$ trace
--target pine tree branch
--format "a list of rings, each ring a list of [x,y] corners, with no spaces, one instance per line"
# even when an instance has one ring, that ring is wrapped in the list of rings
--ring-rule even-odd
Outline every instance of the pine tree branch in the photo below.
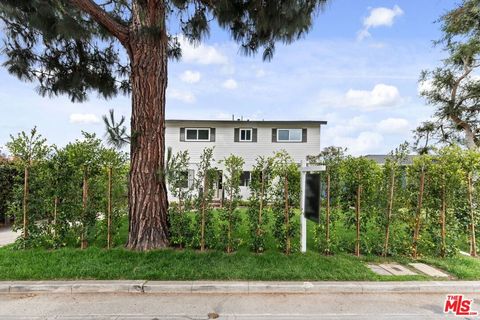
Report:
[[[128,37],[128,28],[117,21],[113,18],[104,10],[92,0],[70,0],[70,3],[76,7],[80,10],[86,13],[92,17],[95,21],[104,27],[124,45],[128,44],[127,43]]]

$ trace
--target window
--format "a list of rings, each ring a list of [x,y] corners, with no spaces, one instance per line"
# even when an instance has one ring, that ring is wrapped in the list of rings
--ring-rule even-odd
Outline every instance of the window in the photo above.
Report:
[[[194,179],[194,170],[190,169],[187,171],[183,171],[180,173],[181,177],[181,188],[188,189],[186,188],[191,188],[193,187]]]
[[[301,142],[302,140],[302,129],[278,129],[277,132],[277,141],[282,142]]]
[[[247,141],[251,142],[252,140],[252,129],[240,129],[240,141]]]
[[[208,128],[187,128],[186,131],[186,141],[209,141],[210,139],[210,129]]]
[[[180,171],[181,179],[181,187],[183,188],[187,188],[189,187],[189,183],[188,176],[189,176],[188,171],[182,171],[181,173]]]
[[[248,171],[243,171],[241,176],[240,185],[240,186],[244,186],[246,187],[250,185],[251,175],[252,174]]]

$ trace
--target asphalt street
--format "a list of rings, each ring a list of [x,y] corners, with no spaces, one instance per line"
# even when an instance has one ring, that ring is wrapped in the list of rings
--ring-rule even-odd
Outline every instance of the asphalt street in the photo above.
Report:
[[[394,293],[376,294],[368,293],[290,294],[143,294],[137,293],[43,294],[0,294],[0,319],[4,320],[33,319],[66,319],[70,320],[87,319],[129,320],[134,319],[148,320],[161,319],[303,319],[441,319],[474,319],[475,317],[461,317],[443,314],[443,308],[446,296],[442,294],[419,294]],[[474,299],[472,309],[480,312],[480,293],[467,295],[466,298]]]

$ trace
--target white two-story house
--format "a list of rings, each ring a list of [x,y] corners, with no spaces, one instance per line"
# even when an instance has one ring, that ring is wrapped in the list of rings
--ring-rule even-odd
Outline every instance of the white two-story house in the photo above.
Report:
[[[272,156],[275,152],[285,149],[297,163],[305,160],[308,155],[317,155],[320,151],[321,145],[320,141],[322,125],[326,125],[327,121],[272,121],[228,120],[166,120],[166,146],[171,148],[174,153],[188,149],[191,161],[188,174],[189,184],[193,183],[200,157],[205,147],[214,147],[214,155],[215,165],[219,170],[223,170],[222,163],[218,162],[232,154],[242,157],[245,162],[241,185],[241,196],[248,199],[249,191],[250,172],[258,156]],[[215,199],[222,199],[222,183],[221,179],[215,185]]]

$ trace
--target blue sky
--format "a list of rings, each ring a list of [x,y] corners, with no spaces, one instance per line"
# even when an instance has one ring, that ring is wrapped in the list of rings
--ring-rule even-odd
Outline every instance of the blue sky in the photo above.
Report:
[[[411,132],[420,122],[429,118],[433,111],[418,95],[418,80],[421,70],[435,67],[440,64],[443,54],[440,49],[432,47],[432,41],[440,37],[439,26],[435,21],[455,5],[455,1],[437,0],[413,1],[409,0],[389,1],[371,1],[333,0],[317,18],[313,29],[305,38],[287,46],[279,44],[272,62],[262,62],[261,56],[247,57],[239,55],[238,47],[223,30],[213,27],[209,39],[196,48],[185,43],[182,61],[169,63],[169,86],[167,96],[167,118],[198,119],[231,119],[233,113],[236,118],[275,120],[292,119],[327,120],[328,124],[322,132],[322,144],[347,147],[352,154],[386,153],[403,141],[411,139]],[[82,130],[103,135],[104,129],[100,117],[113,107],[117,114],[130,115],[130,98],[122,96],[106,101],[92,94],[86,103],[74,104],[65,97],[43,98],[35,93],[35,84],[21,82],[7,73],[5,69],[0,69],[0,149],[9,139],[9,135],[36,126],[49,142],[61,145],[80,137]]]

